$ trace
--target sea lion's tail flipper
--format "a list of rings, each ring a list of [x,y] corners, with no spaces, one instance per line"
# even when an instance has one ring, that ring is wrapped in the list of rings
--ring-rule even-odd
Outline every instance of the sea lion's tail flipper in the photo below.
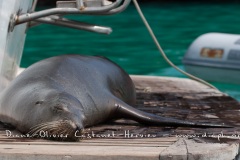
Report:
[[[163,117],[153,114],[142,111],[139,110],[123,102],[119,102],[121,103],[118,103],[114,106],[117,106],[117,114],[120,114],[122,118],[124,118],[134,120],[140,123],[145,125],[158,126],[178,126],[187,127],[204,127],[223,128],[231,128],[233,127],[222,124],[216,124],[200,123],[187,121],[175,119],[173,118]]]

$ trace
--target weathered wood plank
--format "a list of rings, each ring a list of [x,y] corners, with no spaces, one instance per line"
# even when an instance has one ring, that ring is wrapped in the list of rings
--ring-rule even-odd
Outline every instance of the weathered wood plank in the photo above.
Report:
[[[85,159],[140,159],[158,159],[159,157],[159,152],[160,152],[166,148],[158,147],[134,147],[112,146],[81,146],[65,145],[67,146],[60,145],[56,147],[55,145],[46,145],[48,146],[42,145],[1,145],[0,152],[1,153],[0,157],[14,159],[14,155],[15,155],[15,159],[19,159],[21,157],[28,159],[37,159],[37,157],[39,157],[38,159],[42,158],[55,159],[80,159],[78,158]],[[29,158],[29,156],[32,156],[32,158]]]
[[[176,143],[172,145],[162,152],[161,153],[159,159],[162,160],[180,160],[178,159],[185,160],[210,160],[208,159],[215,160],[234,160],[239,151],[238,150],[239,146],[238,144],[234,144],[228,145],[230,144],[210,143],[198,143],[192,140],[180,138]]]

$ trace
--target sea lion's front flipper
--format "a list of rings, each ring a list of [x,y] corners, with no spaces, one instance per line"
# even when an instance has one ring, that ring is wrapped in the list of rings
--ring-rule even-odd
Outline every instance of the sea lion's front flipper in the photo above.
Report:
[[[149,113],[139,110],[119,100],[117,101],[119,102],[114,105],[117,107],[116,114],[116,116],[119,117],[134,120],[140,123],[145,125],[160,126],[177,126],[200,127],[205,127],[224,128],[232,128],[229,126],[227,126],[223,124],[210,124],[193,122],[175,119],[173,118],[164,117]]]

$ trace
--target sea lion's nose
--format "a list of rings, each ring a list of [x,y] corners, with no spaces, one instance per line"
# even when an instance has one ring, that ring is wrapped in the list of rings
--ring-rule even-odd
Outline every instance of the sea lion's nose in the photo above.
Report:
[[[76,126],[76,130],[80,130],[79,131],[83,129],[84,127],[83,122],[84,124],[84,117],[81,111],[77,110],[76,110],[72,116],[73,117],[71,117],[73,122],[74,122]]]
[[[76,130],[81,131],[83,128],[81,125],[76,125]]]
[[[81,122],[75,122],[75,130],[77,130],[81,131],[83,128],[83,126]]]

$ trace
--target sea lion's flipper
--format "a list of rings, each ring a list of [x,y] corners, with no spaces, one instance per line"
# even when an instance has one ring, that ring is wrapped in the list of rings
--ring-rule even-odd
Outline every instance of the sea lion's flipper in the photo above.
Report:
[[[173,118],[163,117],[153,114],[142,111],[139,110],[121,101],[120,102],[115,104],[117,111],[115,112],[123,118],[134,120],[140,123],[145,125],[158,126],[180,126],[185,127],[183,126],[190,127],[205,127],[224,128],[231,128],[231,126],[227,126],[223,124],[210,124],[193,122],[175,119]]]

